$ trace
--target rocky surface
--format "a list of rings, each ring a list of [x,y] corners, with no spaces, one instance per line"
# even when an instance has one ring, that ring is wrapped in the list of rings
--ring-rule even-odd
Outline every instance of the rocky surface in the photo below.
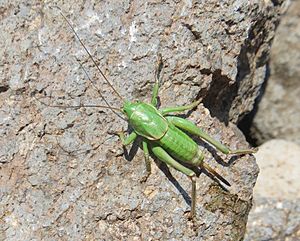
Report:
[[[300,146],[292,142],[284,140],[275,139],[265,143],[259,147],[259,152],[255,154],[258,164],[261,170],[254,191],[255,194],[264,196],[265,197],[275,198],[280,200],[285,199],[293,200],[294,199],[300,198],[300,187],[298,181],[299,181],[300,167]]]
[[[271,50],[270,75],[265,87],[265,92],[259,104],[257,112],[253,120],[253,125],[251,129],[253,138],[259,143],[264,143],[259,149],[256,158],[260,168],[260,173],[254,191],[254,206],[249,215],[245,241],[260,240],[273,240],[296,241],[300,240],[300,188],[299,184],[300,166],[300,97],[300,88],[299,84],[300,68],[300,34],[300,1],[289,1],[289,7],[284,15],[276,33],[276,36]],[[281,140],[272,138],[282,138]]]
[[[293,241],[300,240],[300,188],[299,184],[300,164],[300,146],[292,142],[284,140],[272,140],[265,143],[260,147],[258,152],[255,156],[260,169],[260,173],[254,189],[254,206],[250,213],[247,228],[246,241],[259,240],[276,240]]]
[[[108,110],[98,109],[60,109],[43,105],[37,98],[49,104],[73,105],[103,103],[76,59],[83,63],[91,78],[111,105],[120,106],[120,101],[101,77],[56,9],[49,6],[59,6],[76,27],[77,31],[103,71],[124,98],[149,100],[154,80],[155,61],[157,53],[162,53],[165,67],[160,92],[162,106],[186,104],[196,99],[202,99],[204,103],[191,113],[188,117],[217,139],[233,148],[244,148],[248,147],[242,135],[229,120],[234,122],[251,109],[266,74],[266,63],[270,46],[281,10],[281,1],[244,1],[219,2],[165,1],[102,1],[95,3],[80,0],[74,4],[61,1],[30,1],[1,1],[0,78],[0,123],[1,127],[0,154],[0,240],[241,240],[244,235],[247,217],[252,204],[252,191],[258,172],[253,156],[226,157],[200,141],[199,145],[205,147],[206,160],[232,184],[227,190],[203,173],[198,177],[197,218],[193,223],[187,218],[190,207],[190,181],[178,172],[168,169],[158,161],[152,164],[154,170],[146,183],[140,183],[145,169],[142,152],[137,151],[138,144],[134,145],[129,155],[124,157],[120,142],[107,132],[127,127],[125,122]]]
[[[285,241],[300,241],[300,200],[298,199],[291,200],[285,199],[281,201],[277,199],[266,198],[259,196],[254,198],[254,204],[249,216],[246,235],[244,241],[260,241],[264,240]]]
[[[300,87],[299,83],[300,69],[300,14],[300,1],[290,1],[290,5],[278,28],[271,52],[270,71],[270,77],[267,82],[264,94],[259,104],[258,110],[254,118],[251,132],[258,144],[264,143],[265,141],[276,138],[286,139],[300,144]]]

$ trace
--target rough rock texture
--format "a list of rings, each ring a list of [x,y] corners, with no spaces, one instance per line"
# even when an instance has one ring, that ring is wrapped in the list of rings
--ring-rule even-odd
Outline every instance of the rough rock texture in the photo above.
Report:
[[[280,199],[300,199],[300,188],[299,184],[300,164],[300,146],[290,141],[282,140],[275,139],[267,142],[260,146],[258,151],[255,155],[256,158],[261,171],[254,189],[254,194],[263,195],[264,197],[268,197]],[[276,187],[274,190],[274,185]]]
[[[59,104],[70,105],[103,103],[76,59],[82,62],[96,85],[112,105],[120,107],[120,101],[100,76],[57,10],[49,7],[57,5],[66,13],[101,68],[124,98],[149,100],[154,80],[155,57],[158,52],[163,56],[165,67],[160,93],[162,106],[186,104],[197,98],[203,100],[203,104],[193,111],[189,117],[215,138],[234,148],[244,148],[249,147],[240,132],[229,120],[235,121],[251,109],[265,76],[268,53],[281,8],[281,1],[227,1],[223,3],[216,1],[202,2],[180,1],[101,1],[93,4],[88,1],[78,1],[74,4],[59,1],[43,2],[1,1],[0,78],[0,123],[1,127],[0,154],[0,240],[241,240],[244,234],[247,218],[252,202],[252,191],[258,171],[254,158],[249,155],[241,157],[226,157],[200,141],[199,146],[205,146],[206,160],[232,184],[227,190],[203,173],[198,177],[197,220],[189,221],[187,217],[190,206],[190,181],[186,177],[156,161],[153,165],[153,172],[146,183],[140,183],[145,169],[141,151],[132,159],[137,150],[137,143],[125,160],[119,140],[107,132],[127,127],[125,122],[108,110],[98,109],[60,109],[43,105],[35,98],[41,98],[49,104]]]
[[[300,145],[300,87],[299,83],[300,69],[300,14],[300,1],[291,1],[288,10],[282,20],[276,34],[271,52],[270,70],[271,74],[266,86],[265,92],[262,98],[257,112],[254,118],[251,131],[258,144],[264,143],[266,141],[275,138],[280,138],[296,142]]]
[[[248,219],[247,230],[244,241],[278,240],[281,241],[300,241],[300,200],[298,199],[290,200],[286,199],[281,201],[277,199],[268,198],[262,197],[256,197],[254,200],[254,204]]]
[[[300,189],[299,184],[300,164],[300,146],[292,142],[284,140],[273,140],[265,143],[259,147],[259,151],[255,155],[256,159],[260,169],[260,174],[254,189],[254,206],[249,215],[245,240],[247,241],[258,240],[278,240],[293,241],[300,240]]]

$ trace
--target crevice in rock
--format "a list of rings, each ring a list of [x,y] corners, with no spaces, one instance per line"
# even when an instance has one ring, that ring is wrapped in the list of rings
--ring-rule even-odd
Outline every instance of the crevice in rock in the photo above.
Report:
[[[237,95],[238,87],[236,84],[230,85],[227,84],[231,81],[230,80],[227,76],[221,74],[221,70],[216,70],[216,71],[212,73],[212,83],[208,92],[208,95],[203,99],[203,103],[205,107],[209,109],[211,114],[213,117],[217,117],[219,120],[228,124],[229,118],[229,112],[233,101],[235,96]]]
[[[260,143],[256,142],[259,141],[254,137],[253,132],[252,125],[253,127],[253,121],[259,107],[259,103],[260,103],[265,93],[265,92],[268,82],[270,75],[270,70],[269,63],[267,63],[266,68],[266,74],[265,79],[260,89],[259,95],[257,97],[254,104],[252,111],[245,115],[238,123],[238,128],[242,131],[245,136],[246,139],[252,146],[257,147]]]

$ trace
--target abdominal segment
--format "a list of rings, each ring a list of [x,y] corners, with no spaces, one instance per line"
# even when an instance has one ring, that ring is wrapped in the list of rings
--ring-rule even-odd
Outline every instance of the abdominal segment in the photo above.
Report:
[[[178,160],[192,165],[195,166],[200,166],[204,158],[202,152],[199,148],[197,144],[186,134],[175,126],[169,126],[169,128],[165,135],[160,139],[156,141],[155,142],[159,145],[173,157]]]

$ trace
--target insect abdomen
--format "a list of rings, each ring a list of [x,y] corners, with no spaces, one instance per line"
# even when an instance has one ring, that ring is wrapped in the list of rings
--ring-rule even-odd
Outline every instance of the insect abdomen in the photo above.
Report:
[[[191,164],[195,166],[199,166],[204,158],[204,157],[197,144],[187,135],[179,129],[173,125],[169,125],[169,128],[165,135],[160,139],[156,141],[155,142],[159,145],[165,150],[172,156],[178,160]]]

